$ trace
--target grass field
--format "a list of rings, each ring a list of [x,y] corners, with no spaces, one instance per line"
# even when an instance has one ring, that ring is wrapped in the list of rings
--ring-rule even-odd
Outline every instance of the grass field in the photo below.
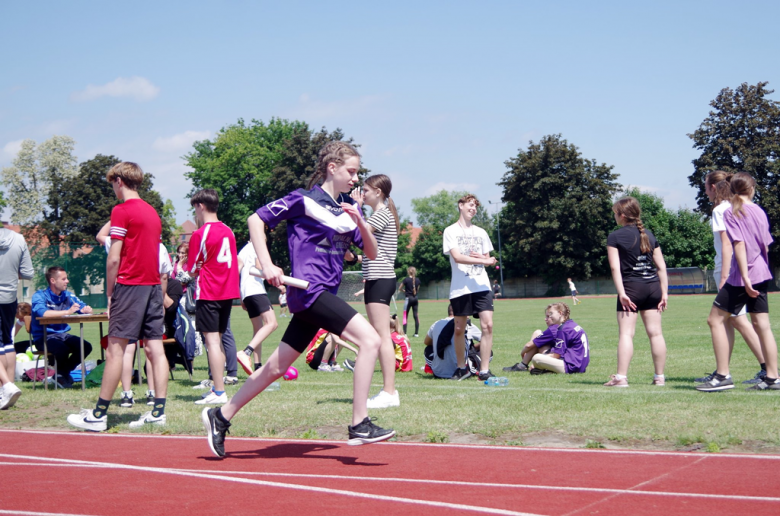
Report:
[[[693,390],[693,379],[715,369],[710,336],[706,320],[714,296],[672,296],[663,321],[668,350],[665,388],[650,386],[653,373],[648,341],[639,322],[627,389],[611,389],[601,386],[616,369],[617,328],[614,297],[585,298],[582,304],[572,308],[572,318],[588,332],[591,348],[591,362],[587,374],[530,376],[526,373],[502,373],[500,369],[518,361],[518,351],[535,329],[543,326],[543,311],[550,299],[504,300],[496,302],[494,359],[490,369],[511,379],[508,388],[490,388],[475,380],[456,382],[433,379],[419,370],[424,363],[422,337],[432,323],[446,315],[446,302],[420,302],[421,337],[412,340],[415,371],[396,375],[402,405],[398,408],[371,411],[381,426],[397,429],[399,441],[470,442],[516,445],[538,445],[732,451],[780,452],[777,423],[780,412],[780,393],[746,392],[741,384],[731,392],[704,394]],[[351,412],[351,373],[317,373],[306,366],[303,356],[295,364],[301,373],[298,381],[282,383],[281,391],[263,393],[236,416],[231,432],[232,436],[249,436],[345,439]],[[56,391],[32,390],[31,384],[18,384],[25,392],[13,409],[0,413],[0,425],[4,428],[70,430],[64,418],[81,407],[94,407],[99,389]],[[202,407],[192,404],[203,393],[190,387],[207,376],[205,356],[196,357],[193,383],[183,371],[176,371],[176,380],[170,382],[167,409],[168,425],[147,431],[180,434],[198,434],[202,431],[199,414]],[[739,336],[730,368],[736,383],[753,377],[759,366]],[[118,406],[119,391],[109,412],[109,431],[129,432],[126,424],[148,409],[144,403],[127,410]],[[241,308],[234,310],[232,327],[240,348],[249,340],[251,325]],[[267,341],[263,351],[264,358],[274,350],[290,319],[281,319],[279,329]],[[84,327],[87,338],[97,344],[97,324]],[[381,374],[377,366],[372,395],[381,388]],[[777,337],[780,320],[775,315],[772,323]],[[770,295],[770,306],[780,302],[780,295]],[[142,396],[143,389],[135,386],[136,397]],[[228,386],[229,396],[238,389]]]

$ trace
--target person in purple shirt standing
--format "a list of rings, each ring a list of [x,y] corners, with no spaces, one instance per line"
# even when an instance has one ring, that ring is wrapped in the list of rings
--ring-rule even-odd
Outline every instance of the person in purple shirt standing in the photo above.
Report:
[[[777,363],[777,345],[770,325],[767,291],[772,279],[768,258],[768,247],[773,242],[766,213],[752,202],[755,192],[755,181],[748,173],[736,173],[731,180],[731,208],[723,214],[727,234],[732,244],[733,253],[730,271],[726,282],[718,293],[708,318],[711,331],[717,367],[716,373],[710,381],[697,385],[696,389],[702,392],[714,392],[733,389],[734,385],[729,370],[729,346],[727,332],[727,324],[731,314],[738,314],[746,306],[759,339],[766,365],[766,375],[762,381],[750,387],[749,390],[780,390]]]
[[[564,303],[554,303],[547,308],[547,321],[557,327],[554,339],[555,343],[548,353],[536,353],[530,361],[531,374],[555,373],[564,374],[584,373],[589,363],[589,347],[586,333],[577,323],[570,319],[570,308]]]
[[[368,394],[381,340],[376,331],[366,319],[336,295],[342,276],[344,255],[352,243],[363,250],[366,258],[375,259],[378,251],[377,242],[355,201],[347,194],[357,183],[361,157],[354,147],[345,142],[335,141],[327,144],[319,152],[317,168],[307,190],[299,189],[258,209],[248,220],[250,237],[267,282],[276,287],[282,284],[283,270],[273,264],[266,242],[265,227],[273,228],[286,219],[289,251],[293,277],[310,282],[307,290],[288,286],[288,306],[293,316],[279,346],[263,366],[252,374],[237,393],[221,408],[203,409],[202,420],[207,432],[209,445],[215,456],[224,457],[224,439],[230,425],[230,421],[241,408],[286,372],[321,328],[359,345],[360,349],[354,368],[352,425],[348,426],[349,445],[367,444],[389,439],[395,435],[394,430],[377,427],[367,415]],[[314,184],[322,179],[322,186]]]

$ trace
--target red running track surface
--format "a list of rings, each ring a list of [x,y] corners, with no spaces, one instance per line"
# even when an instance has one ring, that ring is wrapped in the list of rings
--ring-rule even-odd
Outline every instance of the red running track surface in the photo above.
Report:
[[[780,457],[774,456],[476,446],[393,443],[348,447],[345,442],[227,438],[227,457],[222,460],[212,456],[205,437],[137,434],[96,434],[73,432],[0,431],[0,514],[42,513],[96,515],[179,514],[213,516],[248,514],[360,514],[365,513],[433,516],[441,514],[643,515],[780,514]]]

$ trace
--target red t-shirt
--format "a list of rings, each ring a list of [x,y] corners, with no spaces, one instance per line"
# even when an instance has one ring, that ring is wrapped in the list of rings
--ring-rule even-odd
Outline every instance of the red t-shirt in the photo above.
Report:
[[[240,297],[238,264],[235,238],[232,230],[220,221],[207,223],[193,233],[189,243],[188,260],[186,270],[190,272],[195,272],[201,262],[197,284],[197,299],[214,301],[221,300],[235,299]]]
[[[161,221],[156,211],[151,205],[140,199],[129,199],[114,207],[111,214],[111,222],[110,235],[111,239],[123,241],[117,278],[117,283],[125,285],[160,285],[159,258],[159,253],[149,251],[158,249],[161,241]]]

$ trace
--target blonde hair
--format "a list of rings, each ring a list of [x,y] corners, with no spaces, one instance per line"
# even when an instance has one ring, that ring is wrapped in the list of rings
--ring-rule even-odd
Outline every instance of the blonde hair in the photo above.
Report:
[[[318,162],[314,173],[308,184],[307,188],[310,189],[316,184],[327,177],[327,168],[330,163],[335,163],[341,165],[350,157],[356,157],[360,158],[361,156],[353,145],[346,142],[338,141],[332,141],[321,148],[318,154]]]
[[[416,275],[417,271],[415,267],[411,266],[407,268],[407,272],[411,279],[412,279],[413,295],[415,298],[417,294],[417,288],[415,278],[416,280]]]
[[[730,200],[734,216],[738,218],[742,215],[744,215],[742,195],[749,196],[751,192],[751,187],[755,193],[756,180],[748,174],[743,172],[740,172],[733,175],[730,183],[730,187],[732,195]]]
[[[557,302],[548,305],[545,310],[545,314],[549,309],[554,309],[560,313],[564,318],[564,322],[570,318],[570,309],[566,303],[561,302]]]
[[[398,335],[403,336],[405,335],[403,331],[402,326],[397,323],[397,318],[396,314],[394,314],[390,316],[389,324],[390,326],[391,332],[395,331]]]
[[[641,219],[641,208],[637,200],[633,197],[625,197],[614,203],[613,208],[614,212],[623,216],[628,225],[635,225],[638,229],[640,233],[640,251],[644,254],[652,252],[652,248]]]
[[[132,190],[136,190],[142,184],[144,177],[143,171],[138,164],[131,162],[120,162],[112,167],[107,173],[106,177],[107,181],[113,183],[117,178],[121,178],[126,187]]]

